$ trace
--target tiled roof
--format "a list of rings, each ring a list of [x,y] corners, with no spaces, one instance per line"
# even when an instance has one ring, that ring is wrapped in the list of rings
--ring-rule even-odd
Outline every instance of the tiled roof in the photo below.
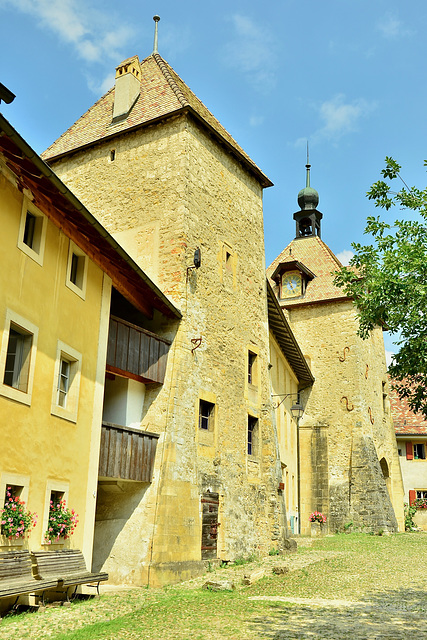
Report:
[[[400,399],[396,391],[391,388],[390,395],[390,403],[394,426],[396,435],[427,435],[427,422],[422,414],[414,414],[409,408],[408,403],[406,398]]]
[[[306,387],[313,384],[314,378],[312,373],[288,322],[283,314],[283,312],[273,291],[267,279],[267,291],[268,313],[269,327],[273,333],[284,355],[288,361],[297,377],[300,385]]]
[[[275,291],[277,291],[277,285],[270,279],[279,264],[298,261],[316,275],[308,284],[304,296],[280,301],[282,306],[290,307],[303,304],[309,304],[331,300],[348,299],[343,290],[333,285],[334,274],[342,265],[325,243],[317,236],[294,239],[273,262],[267,269],[267,274]]]
[[[231,151],[257,176],[263,186],[272,186],[271,182],[237,143],[233,138],[162,57],[157,53],[153,53],[141,62],[141,89],[139,97],[126,118],[112,124],[112,118],[115,88],[111,89],[103,96],[42,154],[43,159],[48,161],[86,146],[134,128],[146,125],[158,119],[168,117],[185,109],[189,110],[211,130],[221,141]]]

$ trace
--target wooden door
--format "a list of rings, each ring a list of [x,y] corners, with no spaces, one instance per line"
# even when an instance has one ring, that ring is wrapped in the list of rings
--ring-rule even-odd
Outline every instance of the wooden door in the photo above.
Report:
[[[202,508],[202,536],[201,545],[202,559],[208,559],[217,558],[217,546],[218,528],[220,525],[218,519],[219,497],[217,493],[204,493],[201,498]]]

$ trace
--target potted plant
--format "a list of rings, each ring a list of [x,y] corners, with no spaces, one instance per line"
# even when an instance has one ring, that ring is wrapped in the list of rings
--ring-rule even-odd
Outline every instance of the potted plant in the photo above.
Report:
[[[59,542],[68,538],[73,534],[78,522],[78,516],[73,509],[70,510],[66,505],[66,501],[64,499],[55,501],[51,500],[50,503],[47,531],[45,533],[45,541],[48,545],[54,542]]]
[[[326,516],[320,512],[316,511],[310,515],[309,520],[311,524],[311,536],[323,535],[325,527],[324,526],[326,523]]]
[[[6,498],[4,506],[0,514],[1,530],[1,534],[7,537],[8,540],[18,540],[27,537],[31,529],[36,526],[37,520],[37,513],[32,513],[26,508],[25,503],[19,497],[13,495],[11,487],[7,487],[6,492]]]

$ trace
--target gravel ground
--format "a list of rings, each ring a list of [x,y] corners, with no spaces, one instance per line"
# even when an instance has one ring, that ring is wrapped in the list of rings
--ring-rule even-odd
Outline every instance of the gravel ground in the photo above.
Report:
[[[309,539],[300,539],[298,554],[268,557],[249,564],[212,571],[198,578],[165,590],[102,588],[103,596],[64,607],[50,607],[33,614],[19,615],[0,621],[0,640],[41,640],[100,622],[113,621],[135,612],[159,610],[158,617],[152,617],[152,627],[142,629],[140,622],[133,627],[126,626],[101,637],[114,640],[143,638],[147,640],[324,640],[388,640],[427,639],[427,576],[426,555],[421,553],[427,546],[427,537],[409,534],[412,538],[399,537],[395,541],[372,540],[373,551],[368,547],[357,554],[357,539],[349,542],[349,551],[344,551],[342,543],[330,549]],[[197,594],[206,581],[232,581],[236,586],[234,593],[212,594],[212,601],[201,600],[200,607],[208,607],[209,616],[205,625],[186,631],[185,612],[174,610],[174,595],[182,598],[197,610],[198,605]],[[242,586],[242,577],[261,568],[265,569],[267,577],[251,586]],[[290,571],[283,576],[272,576],[273,565],[285,565]],[[413,569],[405,567],[405,547]],[[158,622],[163,606],[165,611],[163,624]]]

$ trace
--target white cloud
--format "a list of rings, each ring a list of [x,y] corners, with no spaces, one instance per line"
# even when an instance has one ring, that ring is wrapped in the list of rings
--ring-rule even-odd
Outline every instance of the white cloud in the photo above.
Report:
[[[381,32],[384,37],[390,39],[395,39],[401,37],[405,37],[414,34],[411,30],[404,27],[402,22],[395,16],[388,12],[383,18],[377,25],[377,29]]]
[[[99,78],[94,79],[90,77],[87,77],[87,83],[89,88],[94,94],[98,95],[102,95],[106,93],[110,89],[114,86],[115,82],[115,73],[113,72],[106,75],[103,80],[99,81]]]
[[[321,125],[314,133],[309,136],[310,143],[313,144],[325,140],[329,140],[335,142],[344,135],[357,131],[361,120],[369,115],[378,105],[374,102],[370,102],[362,98],[357,99],[351,102],[346,101],[344,94],[337,94],[330,100],[326,101],[314,107],[318,112]],[[298,138],[294,144],[299,147],[306,143],[307,138]]]
[[[323,121],[324,125],[319,133],[326,137],[338,137],[346,133],[355,131],[359,120],[375,108],[375,103],[370,103],[362,98],[356,100],[351,103],[346,103],[344,94],[338,94],[329,101],[324,102],[320,107],[320,117]]]
[[[119,49],[133,36],[134,30],[131,26],[117,23],[114,16],[108,16],[91,8],[85,0],[3,0],[3,3],[12,5],[14,9],[33,16],[37,19],[40,27],[48,29],[56,35],[60,41],[73,46],[78,56],[89,63],[103,62],[107,59],[118,63],[123,55]]]
[[[233,29],[233,40],[226,45],[223,55],[223,62],[244,75],[249,82],[257,89],[264,91],[269,91],[276,85],[277,57],[275,51],[276,45],[268,28],[256,23],[246,16],[239,14],[234,14],[230,19]]]
[[[340,262],[344,265],[348,265],[351,259],[354,255],[354,253],[350,250],[343,250],[343,251],[337,254],[336,255],[336,256]]]

